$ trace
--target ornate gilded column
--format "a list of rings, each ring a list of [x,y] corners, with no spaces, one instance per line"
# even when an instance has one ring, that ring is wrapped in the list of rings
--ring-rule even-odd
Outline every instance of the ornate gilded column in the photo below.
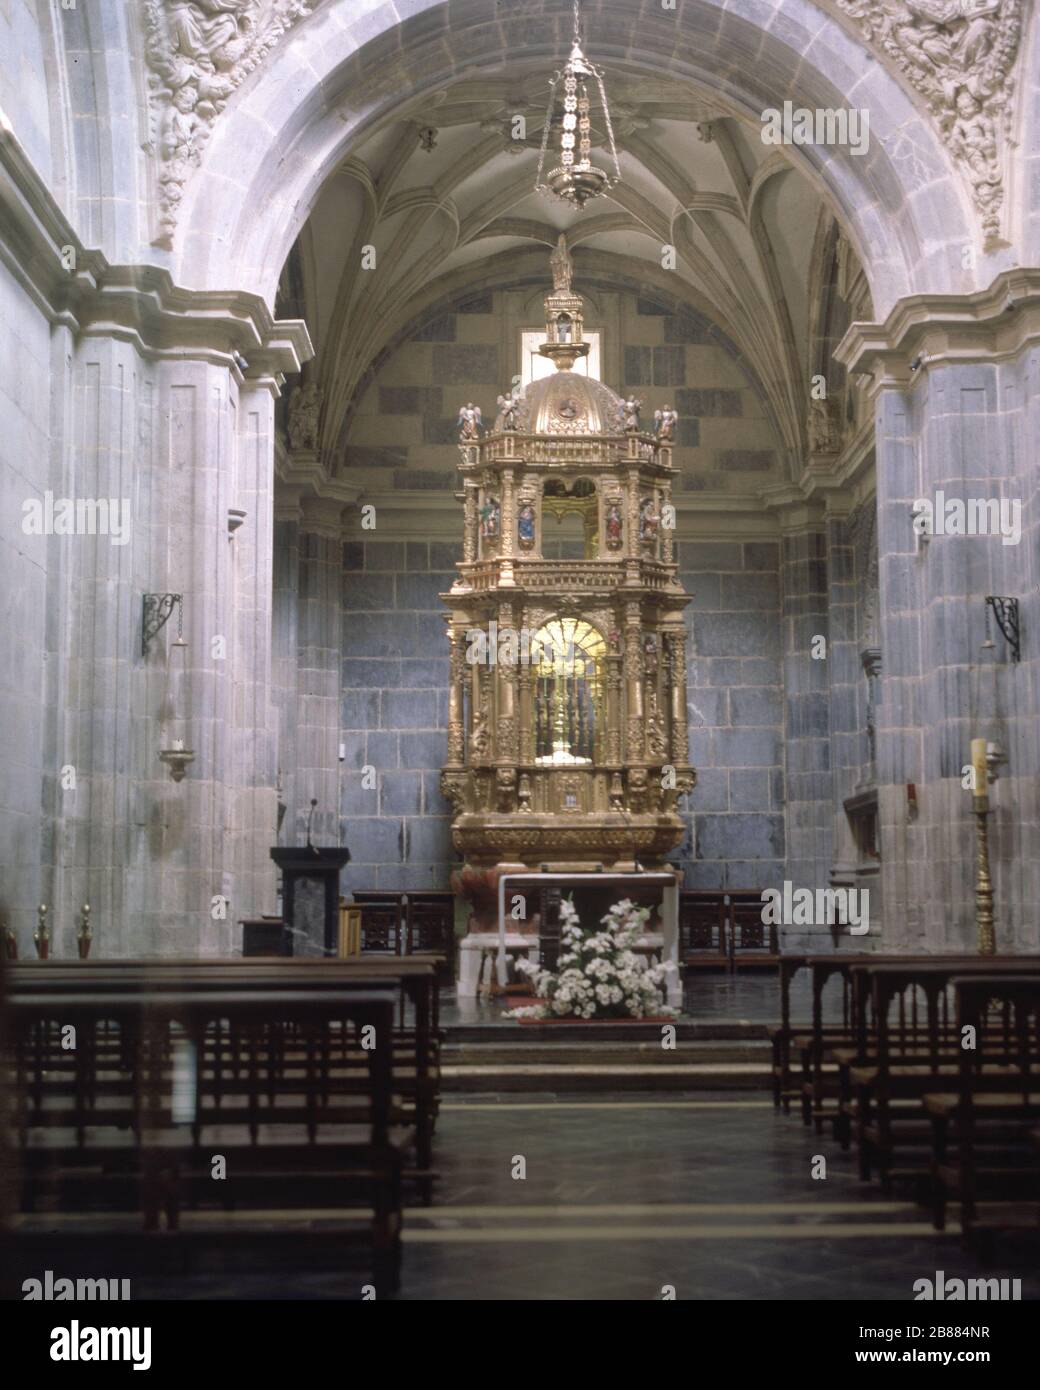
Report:
[[[620,766],[622,761],[621,712],[622,659],[621,652],[615,644],[616,639],[615,634],[611,634],[612,640],[606,663],[607,743],[607,757],[608,763]]]
[[[671,506],[671,487],[669,483],[662,488],[659,497],[659,504],[661,516],[661,559],[664,564],[671,566],[674,562],[674,524],[670,526],[665,526],[665,509]]]
[[[464,683],[465,679],[464,660],[464,631],[449,624],[448,634],[449,646],[449,668],[450,672],[448,712],[448,762],[452,765],[463,765],[465,757],[464,732],[463,718],[464,712]]]
[[[513,564],[516,530],[514,472],[511,468],[504,468],[501,473],[501,534],[499,542],[499,586],[508,587],[514,585]]]
[[[477,486],[474,482],[467,480],[464,484],[464,516],[463,557],[464,563],[474,563],[477,557],[477,520],[478,516],[477,497]]]
[[[642,763],[644,755],[644,721],[642,629],[640,603],[626,603],[625,654],[625,672],[627,708],[626,760],[631,763]]]
[[[495,745],[496,761],[516,762],[517,757],[516,688],[517,669],[514,664],[496,664],[496,698]],[[511,603],[505,602],[500,605],[498,613],[500,629],[515,629],[514,610]]]
[[[517,680],[519,721],[518,740],[518,761],[522,764],[528,764],[534,761],[534,738],[532,696],[533,671],[529,663],[520,667]]]
[[[627,507],[626,532],[624,553],[628,562],[627,567],[626,582],[633,584],[638,583],[640,548],[639,523],[639,503],[640,481],[638,466],[629,469],[627,479]]]
[[[685,643],[685,633],[674,632],[664,635],[668,653],[668,669],[671,691],[672,759],[678,767],[689,762],[689,750],[687,702],[687,673]]]

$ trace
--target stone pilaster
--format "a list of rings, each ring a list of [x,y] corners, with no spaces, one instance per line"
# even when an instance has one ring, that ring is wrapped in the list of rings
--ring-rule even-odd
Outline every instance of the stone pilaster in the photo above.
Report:
[[[878,527],[881,669],[877,715],[877,753],[887,945],[929,950],[974,949],[974,823],[969,792],[961,783],[973,736],[998,744],[1009,760],[991,790],[990,841],[998,951],[1036,950],[1040,928],[1040,746],[1037,695],[1040,652],[1029,640],[1038,612],[1036,445],[1040,434],[1040,273],[1015,270],[1002,274],[988,291],[958,299],[921,297],[895,309],[884,325],[853,325],[839,350],[849,369],[871,375],[877,425]],[[991,617],[987,646],[986,595],[1018,597],[1022,632],[1021,662],[1017,662]],[[952,534],[956,512],[978,518],[1001,501],[1018,512],[1023,530],[1017,542],[988,523],[973,534]],[[914,532],[914,509],[919,501],[932,504],[935,533],[926,539]]]
[[[75,790],[57,789],[52,858],[55,955],[74,955],[74,919],[84,900],[92,904],[96,955],[230,953],[238,917],[274,906],[267,852],[275,826],[274,759],[270,711],[272,406],[279,364],[292,371],[310,350],[303,325],[294,325],[282,346],[264,305],[247,297],[202,295],[176,290],[164,276],[120,268],[78,307],[82,318],[72,354],[71,441],[62,485],[70,498],[106,500],[112,519],[128,507],[126,538],[109,532],[54,538],[63,548],[67,602],[55,617],[56,689],[55,766],[74,769]],[[142,646],[143,598],[147,594],[181,594],[167,625]],[[194,755],[178,782],[158,755],[179,745]],[[228,521],[242,522],[232,537]]]
[[[239,916],[255,916],[275,910],[275,872],[269,851],[277,836],[277,705],[274,698],[272,645],[274,576],[274,406],[277,390],[272,380],[247,377],[240,387],[236,414],[237,440],[234,493],[227,527],[233,578],[234,632],[233,705],[235,795],[234,799],[236,906]]]
[[[289,809],[297,844],[305,838],[311,799],[318,800],[310,826],[313,843],[337,844],[339,840],[339,768],[342,548],[342,502],[317,498],[304,498],[299,533],[298,674],[296,804]]]
[[[784,675],[784,734],[787,794],[786,876],[798,888],[820,888],[827,886],[831,859],[831,779],[828,696],[828,665],[829,631],[826,535],[821,518],[799,512],[784,518],[781,557],[781,614]]]
[[[277,781],[280,791],[278,843],[288,844],[295,819],[289,815],[289,807],[297,807],[296,774],[296,740],[298,685],[299,557],[299,537],[300,505],[294,494],[287,496],[279,494],[275,500],[273,531],[272,692],[277,712]]]

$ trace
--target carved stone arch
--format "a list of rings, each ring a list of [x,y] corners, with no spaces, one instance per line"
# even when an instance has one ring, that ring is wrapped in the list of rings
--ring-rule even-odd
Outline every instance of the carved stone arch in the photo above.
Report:
[[[518,51],[502,24],[488,23],[484,8],[444,7],[440,0],[412,0],[410,18],[401,24],[393,7],[357,2],[348,6],[321,5],[295,23],[292,41],[275,45],[262,64],[230,97],[181,200],[175,246],[176,278],[201,288],[234,282],[272,298],[280,265],[330,171],[397,106],[443,85],[459,69],[455,54],[463,44],[468,68],[493,70]],[[684,0],[681,16],[620,0],[599,0],[588,21],[610,26],[611,48],[633,73],[666,71],[708,93],[718,90],[724,73],[727,104],[755,122],[768,107],[781,105],[795,87],[807,106],[834,107],[852,87],[872,114],[872,155],[865,161],[840,148],[792,149],[789,156],[843,215],[867,268],[879,315],[904,294],[927,290],[967,292],[981,277],[951,257],[950,246],[972,239],[970,200],[963,183],[950,177],[950,160],[934,126],[908,99],[905,88],[882,63],[864,68],[862,39],[807,0]],[[552,46],[562,43],[557,0],[530,0],[523,31]],[[914,166],[890,155],[888,144],[898,132],[913,134]],[[430,24],[437,10],[448,23]]]

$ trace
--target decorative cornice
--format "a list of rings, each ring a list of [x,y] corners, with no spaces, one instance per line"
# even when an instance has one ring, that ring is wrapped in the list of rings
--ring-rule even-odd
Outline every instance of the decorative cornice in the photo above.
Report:
[[[85,248],[11,131],[0,127],[0,258],[51,324],[65,323],[75,335],[107,335],[131,341],[144,353],[154,357],[193,355],[231,367],[251,379],[296,373],[314,352],[306,325],[302,320],[275,320],[262,296],[237,291],[194,291],[176,285],[166,270],[146,265],[111,265],[100,251]]]
[[[150,151],[157,160],[158,228],[153,244],[170,247],[186,182],[198,164],[217,117],[234,91],[300,19],[311,13],[315,0],[145,0],[142,7],[149,85]]]
[[[278,481],[278,496],[287,502],[290,497],[295,497],[298,505],[310,499],[318,499],[333,503],[341,509],[356,504],[362,495],[362,486],[338,476],[331,476],[317,451],[313,450],[288,450],[278,441],[275,454],[275,470]]]
[[[300,530],[334,540],[343,539],[343,513],[345,505],[343,500],[327,496],[317,496],[311,495],[300,498]]]
[[[871,395],[886,387],[906,389],[938,363],[1010,360],[1018,356],[1027,344],[1040,340],[1040,268],[1013,268],[998,275],[987,289],[967,295],[922,294],[905,297],[895,305],[883,324],[853,323],[833,354],[849,372],[871,377]]]
[[[923,99],[938,127],[940,137],[970,182],[973,199],[988,245],[1000,241],[1005,198],[1004,175],[1011,128],[1015,65],[1022,34],[1022,0],[833,0],[838,10],[853,21],[861,37],[890,65],[895,67]]]

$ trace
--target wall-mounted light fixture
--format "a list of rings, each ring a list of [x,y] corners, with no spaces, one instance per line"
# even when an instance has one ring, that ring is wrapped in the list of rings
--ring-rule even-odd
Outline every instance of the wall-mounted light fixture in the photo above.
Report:
[[[183,615],[183,596],[179,593],[145,593],[143,597],[142,638],[142,655],[146,655],[151,641],[164,628],[176,605],[178,612],[178,644],[183,645],[181,639]]]
[[[1012,662],[1018,663],[1021,658],[1021,647],[1019,617],[1019,603],[1017,598],[1004,596],[986,596],[987,612],[987,641],[988,639],[988,613],[991,608],[996,621],[1010,649]]]
[[[195,755],[193,750],[185,749],[182,740],[175,740],[170,748],[160,749],[159,758],[168,766],[172,780],[177,784],[184,778],[188,765],[194,761]]]

